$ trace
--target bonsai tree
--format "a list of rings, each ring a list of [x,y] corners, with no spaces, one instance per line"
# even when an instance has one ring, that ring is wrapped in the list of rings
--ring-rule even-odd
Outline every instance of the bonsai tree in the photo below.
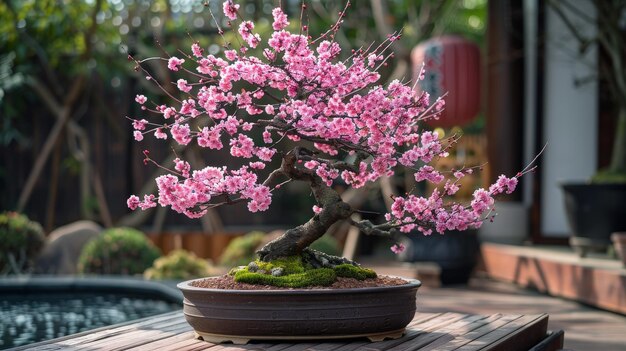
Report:
[[[596,13],[595,17],[589,16],[589,14],[580,10],[577,6],[567,1],[557,0],[552,0],[548,3],[579,44],[579,52],[581,56],[586,54],[595,44],[606,59],[598,68],[598,78],[605,82],[609,96],[615,110],[616,120],[611,158],[609,166],[594,176],[593,180],[597,182],[614,183],[626,183],[626,68],[624,64],[626,60],[626,29],[623,19],[626,14],[626,2],[619,0],[593,0],[589,1]],[[595,25],[597,29],[592,35],[584,32],[578,24],[582,22]]]
[[[533,169],[529,167],[513,177],[502,176],[487,189],[476,189],[470,204],[447,202],[446,198],[459,190],[459,180],[473,172],[473,168],[460,168],[444,174],[437,171],[429,163],[448,154],[447,150],[459,137],[453,136],[443,139],[435,132],[422,128],[421,122],[429,118],[436,118],[445,106],[443,98],[416,93],[409,84],[395,80],[386,86],[379,84],[379,71],[393,54],[387,50],[401,36],[394,32],[384,42],[357,49],[342,57],[343,50],[334,39],[350,2],[339,14],[339,18],[328,30],[313,38],[301,17],[295,29],[280,8],[273,9],[272,34],[265,40],[255,31],[255,24],[240,17],[238,4],[228,0],[222,4],[229,28],[217,27],[224,40],[223,56],[207,55],[198,43],[192,44],[190,53],[161,58],[170,70],[186,76],[173,82],[181,92],[182,98],[170,95],[171,104],[151,105],[143,94],[134,99],[153,116],[149,119],[132,118],[135,139],[141,142],[148,133],[159,139],[172,138],[182,145],[193,143],[210,150],[229,148],[231,157],[242,160],[240,167],[213,166],[192,170],[189,162],[176,157],[173,167],[157,164],[146,149],[144,163],[153,163],[171,172],[156,179],[159,193],[129,197],[127,203],[130,209],[166,206],[191,218],[201,217],[211,208],[245,202],[250,212],[265,211],[271,204],[273,195],[287,182],[307,182],[316,201],[309,221],[289,230],[257,251],[259,261],[249,267],[254,272],[258,265],[277,260],[288,261],[297,256],[305,267],[343,267],[356,264],[346,259],[327,255],[308,248],[337,221],[348,221],[366,234],[391,236],[396,232],[409,232],[415,229],[425,234],[480,227],[483,221],[493,216],[494,195],[513,192],[519,176]],[[394,173],[404,167],[414,170],[416,183],[425,181],[443,185],[442,190],[435,190],[427,197],[410,193],[394,198],[391,213],[386,214],[384,222],[375,224],[368,220],[352,220],[351,215],[360,210],[351,207],[332,186],[336,181],[357,188]],[[143,61],[129,56],[147,79],[162,87],[164,83],[155,81]],[[403,245],[396,244],[391,248],[395,252],[403,251]],[[279,149],[289,144],[293,146],[285,152]],[[359,272],[358,276],[370,276],[369,272]]]

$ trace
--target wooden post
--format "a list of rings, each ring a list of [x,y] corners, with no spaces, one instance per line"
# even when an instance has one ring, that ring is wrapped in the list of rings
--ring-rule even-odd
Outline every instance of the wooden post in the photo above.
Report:
[[[486,84],[487,94],[486,109],[487,145],[490,172],[489,177],[492,182],[501,174],[514,175],[523,168],[524,106],[523,105],[524,88],[523,25],[523,1],[518,0],[510,1],[488,1],[488,11]],[[518,191],[506,197],[511,200],[520,200],[522,192]]]

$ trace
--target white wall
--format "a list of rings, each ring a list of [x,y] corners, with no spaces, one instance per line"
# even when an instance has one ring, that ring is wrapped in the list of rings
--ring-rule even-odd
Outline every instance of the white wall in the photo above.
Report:
[[[597,107],[598,101],[597,84],[595,80],[578,87],[573,84],[576,79],[584,79],[594,76],[597,69],[597,51],[593,48],[582,61],[577,54],[578,44],[560,19],[549,7],[546,16],[546,27],[547,35],[545,64],[543,126],[545,140],[548,144],[540,171],[542,176],[541,229],[546,236],[568,236],[569,232],[564,212],[562,193],[558,183],[565,181],[584,180],[595,173],[597,162]],[[566,0],[590,16],[596,15],[588,0]],[[576,25],[587,33],[593,33],[594,28],[580,19]]]

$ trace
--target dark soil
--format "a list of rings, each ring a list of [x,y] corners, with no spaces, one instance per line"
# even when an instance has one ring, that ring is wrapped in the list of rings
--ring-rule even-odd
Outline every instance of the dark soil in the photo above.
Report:
[[[212,289],[239,290],[294,290],[327,289],[341,289],[362,288],[403,285],[409,283],[405,280],[400,278],[385,276],[379,276],[373,279],[359,280],[351,278],[343,278],[339,277],[336,282],[329,286],[314,286],[296,289],[271,286],[267,285],[255,285],[235,282],[232,276],[226,274],[218,277],[213,277],[193,282],[191,286]]]

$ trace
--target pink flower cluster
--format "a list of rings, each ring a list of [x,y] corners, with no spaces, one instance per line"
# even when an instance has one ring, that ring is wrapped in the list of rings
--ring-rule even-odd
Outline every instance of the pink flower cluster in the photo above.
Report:
[[[429,197],[422,197],[411,195],[404,197],[395,197],[391,213],[385,217],[389,221],[398,224],[401,231],[408,232],[416,229],[426,235],[432,234],[431,226],[434,225],[435,230],[441,234],[449,230],[465,230],[469,228],[479,228],[492,210],[495,201],[493,197],[504,192],[511,193],[517,185],[517,177],[509,178],[503,175],[487,190],[481,188],[474,191],[471,202],[468,207],[457,203],[444,203],[443,195],[436,189]],[[445,185],[448,189],[453,182],[448,181]],[[457,187],[452,193],[459,189]]]
[[[246,200],[250,212],[265,211],[271,203],[272,191],[281,185],[265,184],[257,173],[266,168],[277,153],[276,145],[289,139],[310,150],[297,166],[318,177],[330,187],[339,177],[348,185],[356,188],[393,174],[398,166],[414,169],[416,182],[427,181],[444,186],[427,197],[409,196],[395,198],[391,213],[386,216],[387,222],[405,232],[418,230],[425,234],[478,227],[492,210],[494,195],[513,192],[518,179],[501,176],[488,190],[476,189],[470,204],[444,203],[444,197],[459,191],[459,180],[472,170],[457,171],[447,177],[428,164],[436,158],[447,156],[446,145],[437,133],[421,129],[420,120],[435,117],[445,104],[441,98],[431,103],[428,93],[418,94],[408,85],[396,80],[385,86],[380,84],[378,70],[391,55],[385,50],[400,37],[392,35],[380,45],[354,51],[347,59],[340,59],[342,48],[327,36],[314,39],[287,31],[289,20],[280,8],[273,9],[273,31],[265,42],[255,30],[254,22],[241,20],[237,25],[239,5],[230,0],[223,2],[223,12],[240,37],[243,46],[237,50],[227,46],[223,58],[206,54],[197,42],[185,58],[169,57],[166,65],[172,72],[191,73],[174,83],[183,99],[151,108],[146,107],[147,97],[138,94],[135,100],[162,121],[133,120],[135,139],[140,140],[150,131],[159,139],[167,139],[169,134],[180,146],[195,142],[201,147],[219,151],[227,146],[232,157],[246,159],[239,169],[208,167],[194,171],[187,162],[176,158],[173,173],[157,177],[158,196],[148,195],[141,200],[135,194],[128,199],[130,209],[155,207],[157,203],[194,218],[203,215],[209,207]],[[395,246],[394,252],[402,252],[403,246]],[[259,56],[251,54],[253,48],[258,48]],[[314,212],[319,214],[323,210],[315,205]]]

